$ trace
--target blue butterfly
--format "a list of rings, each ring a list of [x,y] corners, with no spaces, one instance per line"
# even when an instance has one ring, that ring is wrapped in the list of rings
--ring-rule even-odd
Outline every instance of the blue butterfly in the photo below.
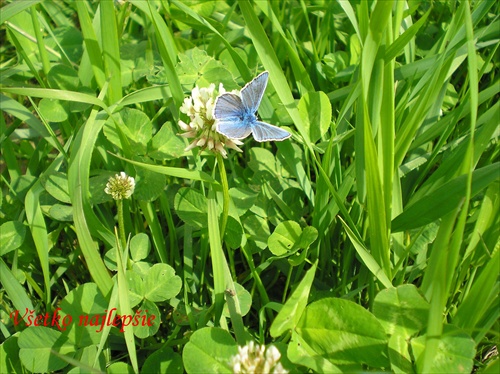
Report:
[[[282,141],[292,136],[288,131],[267,123],[259,121],[256,114],[267,85],[269,73],[267,71],[262,73],[250,82],[241,90],[240,95],[232,93],[225,93],[219,96],[216,101],[213,114],[217,121],[216,128],[217,132],[231,139],[241,139],[246,138],[251,132],[254,138],[257,142],[269,141]]]

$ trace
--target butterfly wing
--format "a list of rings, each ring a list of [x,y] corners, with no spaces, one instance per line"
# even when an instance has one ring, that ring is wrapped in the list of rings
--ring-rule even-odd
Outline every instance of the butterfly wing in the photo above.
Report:
[[[255,122],[251,124],[251,131],[255,140],[259,142],[270,141],[281,141],[287,139],[292,135],[289,132],[276,126],[263,122],[259,121],[255,121]]]
[[[230,139],[242,139],[247,137],[251,132],[251,126],[247,122],[243,121],[238,118],[227,118],[229,119],[218,120],[216,127],[217,132],[218,132]]]
[[[246,110],[252,114],[256,112],[259,106],[267,85],[269,73],[265,71],[255,78],[244,87],[241,91],[241,98],[243,105]]]
[[[260,142],[267,141],[281,141],[288,138],[292,135],[287,131],[266,123],[250,119],[257,110],[259,106],[266,88],[268,80],[268,72],[263,72],[244,87],[240,93],[241,97],[231,93],[226,93],[219,96],[215,102],[214,113],[214,117],[217,121],[216,130],[223,135],[232,139],[241,139],[245,138],[252,133],[255,139]]]
[[[221,95],[216,99],[213,115],[215,119],[222,120],[226,120],[230,118],[241,118],[245,110],[241,99],[238,95],[231,93],[225,93]]]

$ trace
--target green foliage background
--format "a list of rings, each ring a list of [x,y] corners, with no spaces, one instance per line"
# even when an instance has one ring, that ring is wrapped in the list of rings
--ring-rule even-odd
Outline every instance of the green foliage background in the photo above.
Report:
[[[0,372],[232,372],[231,359],[248,340],[278,347],[284,368],[292,372],[360,372],[367,369],[400,372],[497,372],[500,365],[495,351],[498,341],[500,249],[499,108],[499,3],[495,1],[266,1],[142,0],[60,1],[28,0],[5,2],[0,11],[1,200],[0,219]],[[292,132],[290,141],[257,144],[251,137],[244,140],[243,153],[230,151],[227,160],[201,149],[185,152],[188,143],[179,135],[178,121],[187,119],[178,109],[194,87],[223,83],[226,90],[239,89],[265,69],[271,77],[258,116]],[[103,192],[108,178],[123,170],[136,179],[136,190],[131,199],[118,204]],[[119,315],[155,315],[155,324],[125,328],[100,325],[103,315],[115,307]],[[36,326],[34,316],[58,312],[64,317],[93,316],[96,325],[80,326],[74,321],[65,330],[53,325]],[[115,234],[118,220],[126,235]]]

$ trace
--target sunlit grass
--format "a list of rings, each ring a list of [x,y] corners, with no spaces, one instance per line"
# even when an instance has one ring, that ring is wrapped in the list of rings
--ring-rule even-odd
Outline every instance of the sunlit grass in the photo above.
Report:
[[[174,372],[201,372],[211,363],[215,371],[230,371],[230,357],[249,340],[278,347],[285,370],[307,372],[350,372],[368,369],[401,372],[449,371],[461,368],[495,371],[498,356],[483,357],[498,344],[500,190],[498,132],[500,115],[498,70],[499,10],[498,2],[310,1],[107,1],[94,2],[11,1],[0,11],[1,171],[2,182],[0,272],[2,356],[0,372],[55,371],[80,365],[80,369]],[[245,138],[242,154],[229,149],[227,159],[199,147],[188,151],[177,122],[187,120],[179,108],[195,86],[223,83],[226,90],[238,90],[262,71],[269,71],[269,83],[258,112],[262,120],[290,130],[292,137],[282,142],[259,143]],[[100,313],[115,306],[125,316],[145,307],[157,310],[157,324],[117,333],[111,326],[100,335],[76,339],[82,332],[35,330],[12,320],[12,311],[34,310],[38,314],[51,313],[79,292],[83,300],[107,300],[78,306],[84,313]],[[136,179],[136,192],[119,207],[104,191],[108,177],[123,171]],[[163,264],[158,295],[150,290],[154,264]],[[54,361],[28,361],[37,348]],[[335,324],[322,323],[328,313],[339,316]],[[355,320],[352,339],[341,334]],[[440,353],[452,357],[450,364],[435,359]],[[117,240],[115,226],[119,223],[123,231]],[[92,293],[81,286],[92,282]],[[328,338],[340,342],[334,349]],[[198,345],[210,335],[213,341]]]

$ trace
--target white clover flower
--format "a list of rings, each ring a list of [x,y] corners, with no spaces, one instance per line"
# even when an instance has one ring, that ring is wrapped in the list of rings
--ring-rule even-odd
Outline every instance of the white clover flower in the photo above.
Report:
[[[233,369],[233,373],[238,374],[267,374],[269,373],[274,374],[289,373],[283,367],[279,361],[281,357],[279,350],[275,346],[271,345],[266,349],[266,345],[257,345],[251,340],[247,345],[238,347],[238,355],[232,357],[231,362]]]
[[[120,174],[116,174],[114,177],[110,177],[106,185],[105,189],[105,193],[109,194],[116,200],[120,200],[129,198],[133,194],[135,187],[135,181],[133,177],[127,176],[125,172],[120,172]]]
[[[220,153],[223,157],[227,157],[226,147],[242,152],[238,146],[243,144],[240,140],[228,138],[216,131],[215,119],[212,117],[216,99],[218,95],[226,92],[221,84],[219,85],[218,94],[213,83],[207,88],[194,87],[189,98],[185,98],[180,108],[181,112],[189,116],[190,120],[189,124],[179,120],[179,127],[184,133],[180,134],[181,136],[194,139],[184,151],[188,151],[196,147]]]

